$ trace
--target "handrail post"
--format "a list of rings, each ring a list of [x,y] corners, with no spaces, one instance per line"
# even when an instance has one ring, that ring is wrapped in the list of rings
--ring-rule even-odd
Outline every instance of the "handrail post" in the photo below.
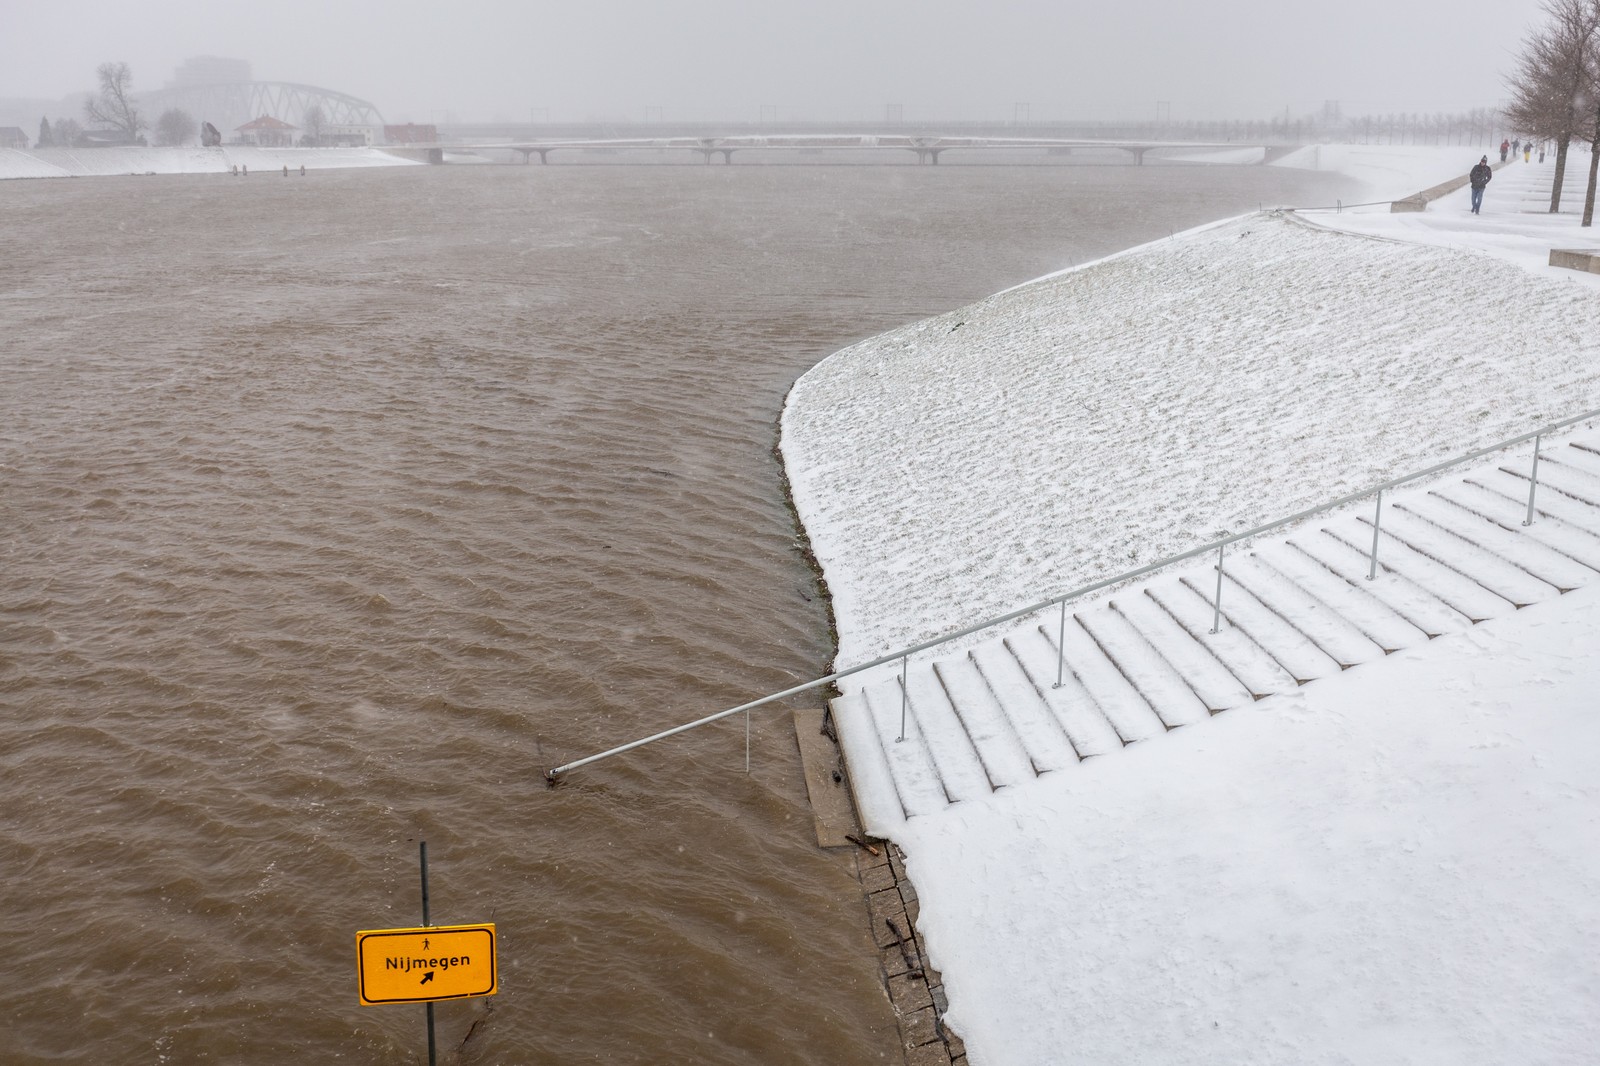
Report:
[[[1368,579],[1369,581],[1375,579],[1376,573],[1383,492],[1381,488],[1377,491],[1377,499],[1373,524],[1374,528]]]
[[[1219,544],[1218,551],[1216,592],[1214,599],[1214,615],[1213,626],[1210,631],[1212,635],[1220,632],[1220,605],[1223,583],[1225,544]]]
[[[1522,524],[1526,527],[1533,524],[1540,448],[1542,437],[1542,433],[1535,435],[1526,518]]]
[[[902,690],[902,699],[900,733],[896,741],[898,743],[903,742],[906,738],[907,711],[908,703],[907,668],[908,656],[902,656],[901,684]]]
[[[745,772],[748,776],[751,766],[751,712],[748,708],[744,713],[745,721]]]
[[[1064,676],[1064,636],[1067,607],[1067,602],[1064,598],[1061,603],[1060,621],[1058,627],[1058,670],[1054,688],[1058,689],[1063,686]]]

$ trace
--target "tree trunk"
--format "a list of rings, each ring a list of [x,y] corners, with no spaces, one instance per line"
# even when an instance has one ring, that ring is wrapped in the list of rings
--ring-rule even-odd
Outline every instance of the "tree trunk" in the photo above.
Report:
[[[1581,226],[1590,228],[1593,218],[1596,194],[1597,178],[1600,174],[1600,130],[1597,130],[1596,135],[1591,142],[1591,155],[1586,194],[1585,205]]]
[[[1570,134],[1562,134],[1557,140],[1557,148],[1555,156],[1555,175],[1552,189],[1549,213],[1559,213]]]

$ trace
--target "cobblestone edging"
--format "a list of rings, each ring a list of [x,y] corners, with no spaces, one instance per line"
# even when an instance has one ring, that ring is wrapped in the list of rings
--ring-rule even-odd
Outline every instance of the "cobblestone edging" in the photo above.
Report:
[[[948,1008],[941,979],[928,963],[922,939],[915,926],[919,906],[914,887],[906,876],[901,851],[890,842],[867,841],[855,851],[857,872],[867,903],[873,940],[879,951],[880,971],[899,1022],[902,1048],[907,1066],[966,1066],[968,1060],[962,1040],[944,1025],[943,1016]]]
[[[794,711],[795,731],[819,846],[830,851],[849,847],[866,905],[871,936],[879,956],[880,977],[897,1018],[905,1066],[967,1066],[964,1043],[943,1024],[948,1005],[941,980],[928,963],[924,943],[915,928],[919,905],[914,887],[906,875],[902,852],[891,842],[868,839],[860,828],[837,740],[827,712],[820,708],[799,708]]]

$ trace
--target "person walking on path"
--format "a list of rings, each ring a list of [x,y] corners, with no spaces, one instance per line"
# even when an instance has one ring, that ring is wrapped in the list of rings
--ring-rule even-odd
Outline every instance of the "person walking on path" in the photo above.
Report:
[[[1480,213],[1484,189],[1492,178],[1493,174],[1486,155],[1471,170],[1469,176],[1471,191],[1471,213],[1476,214]]]
[[[1503,139],[1503,140],[1500,146],[1500,156],[1501,162],[1505,162],[1507,159],[1510,147],[1509,141]]]
[[[1527,163],[1531,162],[1532,145],[1531,142],[1525,142],[1523,150],[1524,158],[1524,162]]]

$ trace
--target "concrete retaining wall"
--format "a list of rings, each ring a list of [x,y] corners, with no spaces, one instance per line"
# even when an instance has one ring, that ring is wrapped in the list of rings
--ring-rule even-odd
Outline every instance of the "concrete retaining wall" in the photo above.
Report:
[[[1592,250],[1568,250],[1552,249],[1549,256],[1549,265],[1585,272],[1600,274],[1600,253]]]

